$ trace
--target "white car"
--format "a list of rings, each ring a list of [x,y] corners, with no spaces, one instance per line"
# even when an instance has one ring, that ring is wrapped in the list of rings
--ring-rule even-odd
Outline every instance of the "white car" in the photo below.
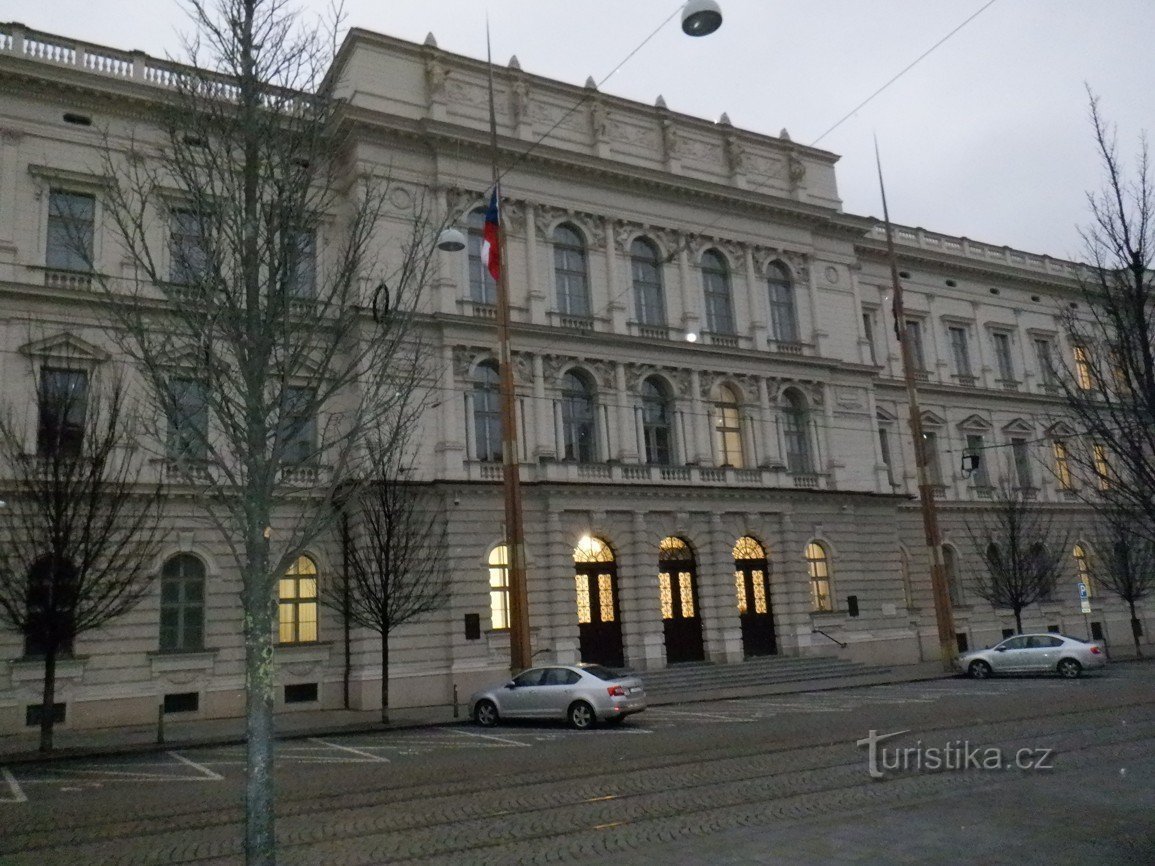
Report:
[[[1105,668],[1107,661],[1104,645],[1097,642],[1090,642],[1054,633],[1019,635],[1010,637],[990,648],[961,654],[956,661],[961,671],[976,679],[983,679],[995,674],[1026,673],[1056,673],[1067,678],[1076,678],[1085,670]]]
[[[539,666],[526,670],[510,680],[476,692],[470,699],[470,713],[476,723],[486,727],[495,725],[502,719],[548,719],[567,720],[572,727],[586,730],[599,722],[618,723],[628,715],[642,711],[647,707],[643,682],[637,676],[620,674],[608,668],[593,664]]]

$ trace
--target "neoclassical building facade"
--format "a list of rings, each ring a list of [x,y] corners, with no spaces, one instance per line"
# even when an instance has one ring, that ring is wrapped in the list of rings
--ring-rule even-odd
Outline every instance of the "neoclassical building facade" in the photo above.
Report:
[[[734,663],[759,655],[832,655],[893,665],[937,658],[938,644],[883,233],[876,220],[843,212],[837,191],[834,153],[696,118],[532,75],[514,60],[494,72],[525,526],[532,649],[539,659],[596,661],[646,671],[688,661]],[[356,163],[390,166],[392,207],[403,216],[424,195],[468,234],[465,252],[438,252],[419,325],[436,354],[434,395],[424,419],[419,474],[438,488],[448,521],[450,594],[442,610],[393,633],[391,677],[394,705],[445,704],[509,669],[508,569],[503,537],[495,285],[480,262],[483,209],[490,177],[486,64],[440,50],[354,29],[333,62]],[[1131,640],[1126,609],[1092,589],[1092,613],[1082,613],[1077,588],[1095,551],[1077,478],[1063,456],[1062,402],[1050,375],[1053,359],[1073,358],[1059,326],[1059,309],[1080,300],[1074,263],[899,226],[897,240],[910,336],[944,537],[959,647],[990,644],[1014,622],[967,590],[978,561],[966,530],[1004,471],[1073,530],[1070,569],[1050,601],[1026,610],[1026,627],[1100,636],[1124,651]],[[58,242],[61,213],[82,220],[101,268],[119,266],[94,169],[103,127],[130,119],[146,121],[175,71],[166,61],[4,25],[0,31],[0,370],[7,404],[27,405],[44,370],[83,372],[94,365],[123,363],[99,322],[98,300]],[[214,531],[193,519],[195,495],[178,490],[165,513],[175,528],[157,559],[154,591],[126,616],[78,640],[59,672],[64,724],[77,727],[155,720],[158,705],[177,718],[239,715],[244,701],[237,569]],[[343,568],[338,544],[319,538],[282,580],[277,655],[282,710],[375,705],[381,671],[375,635],[353,628],[347,656],[344,623],[318,603],[319,589]],[[0,633],[0,734],[21,731],[39,712],[41,664],[18,633]],[[961,457],[981,453],[980,469],[964,478]]]

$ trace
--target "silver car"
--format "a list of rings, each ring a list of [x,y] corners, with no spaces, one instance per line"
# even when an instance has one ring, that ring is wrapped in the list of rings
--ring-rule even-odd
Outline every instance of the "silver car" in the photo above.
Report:
[[[1085,670],[1105,668],[1107,661],[1104,646],[1097,642],[1090,642],[1054,633],[1015,635],[988,649],[968,652],[960,655],[957,662],[960,669],[974,678],[983,679],[995,674],[1028,673],[1056,673],[1067,678],[1076,678]]]
[[[618,723],[628,715],[642,711],[647,707],[643,682],[634,675],[623,675],[603,666],[591,664],[541,666],[526,670],[511,680],[476,692],[470,699],[470,713],[477,724],[488,727],[495,725],[502,719],[522,719],[526,718],[567,720],[575,729],[587,729],[599,722]]]

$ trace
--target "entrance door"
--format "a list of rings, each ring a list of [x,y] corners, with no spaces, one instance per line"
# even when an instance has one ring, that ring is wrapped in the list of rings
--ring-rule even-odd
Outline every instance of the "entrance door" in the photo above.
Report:
[[[741,624],[744,653],[746,657],[776,654],[776,642],[771,603],[769,579],[769,564],[762,547],[754,538],[744,537],[739,539],[734,548],[736,598]]]
[[[616,564],[612,550],[602,540],[587,536],[582,539],[574,550],[576,599],[579,629],[579,644],[582,661],[617,668],[624,667],[624,652],[617,591]]]
[[[696,571],[693,553],[685,542],[675,537],[668,537],[661,542],[659,554],[659,590],[664,629],[667,664],[704,660],[704,651],[701,622],[698,614],[698,602],[696,594]]]

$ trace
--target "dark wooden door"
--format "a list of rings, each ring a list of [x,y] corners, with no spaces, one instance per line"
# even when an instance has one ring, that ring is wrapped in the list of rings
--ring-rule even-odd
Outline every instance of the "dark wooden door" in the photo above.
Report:
[[[663,619],[667,664],[704,660],[704,650],[701,621],[698,612],[695,574],[692,561],[663,562],[659,576],[659,588]]]
[[[582,661],[617,668],[624,667],[624,654],[622,634],[618,605],[616,567],[613,562],[576,563],[576,586],[579,629],[579,642]]]
[[[735,583],[745,657],[771,655],[776,653],[776,637],[774,627],[771,602],[768,564],[765,559],[755,560],[736,560]]]

